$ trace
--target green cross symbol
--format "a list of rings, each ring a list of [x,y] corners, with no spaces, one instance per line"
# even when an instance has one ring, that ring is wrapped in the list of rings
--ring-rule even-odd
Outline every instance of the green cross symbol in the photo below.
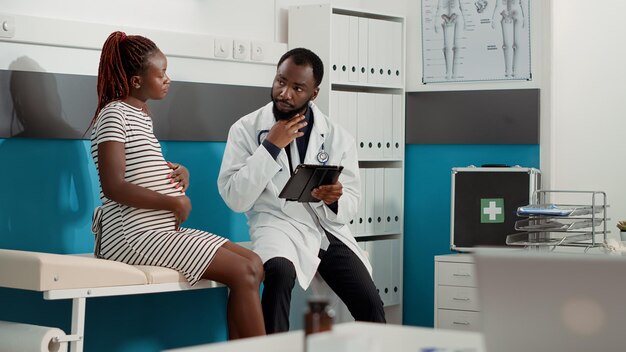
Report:
[[[500,198],[493,199],[481,199],[480,213],[481,219],[481,223],[503,223],[505,219],[504,212],[504,199]]]

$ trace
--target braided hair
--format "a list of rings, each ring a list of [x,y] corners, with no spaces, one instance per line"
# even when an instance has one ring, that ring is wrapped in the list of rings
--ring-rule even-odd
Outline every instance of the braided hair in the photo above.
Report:
[[[97,81],[97,87],[98,103],[96,111],[92,120],[92,125],[96,120],[98,115],[103,108],[112,101],[125,99],[130,93],[130,77],[142,74],[148,67],[147,60],[151,55],[159,50],[155,43],[149,39],[145,37],[137,35],[127,35],[123,32],[117,31],[109,35],[103,46],[100,59]]]

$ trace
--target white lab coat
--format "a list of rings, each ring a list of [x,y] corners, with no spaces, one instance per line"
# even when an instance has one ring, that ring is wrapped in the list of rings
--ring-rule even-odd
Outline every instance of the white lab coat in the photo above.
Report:
[[[340,165],[344,167],[339,179],[343,186],[343,194],[339,200],[337,215],[322,202],[310,203],[298,203],[277,197],[291,175],[285,150],[275,160],[261,143],[275,122],[271,102],[262,108],[243,117],[231,126],[218,180],[219,193],[233,211],[246,213],[253,249],[264,262],[274,257],[285,257],[294,264],[299,284],[304,290],[308,287],[316,272],[319,264],[318,251],[327,245],[328,241],[322,229],[326,229],[350,248],[365,265],[371,276],[371,265],[358,245],[347,224],[356,214],[360,197],[360,180],[355,140],[345,129],[329,120],[314,104],[309,103],[315,117],[304,162],[310,164],[320,164],[316,157],[323,149],[329,156],[328,165]],[[298,164],[299,158],[295,140],[290,144],[293,168]]]

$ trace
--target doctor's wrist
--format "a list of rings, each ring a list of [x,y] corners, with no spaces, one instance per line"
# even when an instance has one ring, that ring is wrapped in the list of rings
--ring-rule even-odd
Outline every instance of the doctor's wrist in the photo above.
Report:
[[[270,154],[275,161],[280,153],[281,149],[281,148],[278,147],[271,142],[266,139],[261,143]]]
[[[338,201],[336,201],[330,204],[326,204],[326,206],[336,214],[338,213]]]

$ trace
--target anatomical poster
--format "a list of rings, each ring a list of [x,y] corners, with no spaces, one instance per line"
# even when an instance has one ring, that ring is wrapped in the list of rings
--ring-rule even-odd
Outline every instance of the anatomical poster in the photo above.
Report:
[[[530,29],[530,0],[422,0],[422,43],[423,83],[435,83],[473,81],[511,80],[531,80]]]

